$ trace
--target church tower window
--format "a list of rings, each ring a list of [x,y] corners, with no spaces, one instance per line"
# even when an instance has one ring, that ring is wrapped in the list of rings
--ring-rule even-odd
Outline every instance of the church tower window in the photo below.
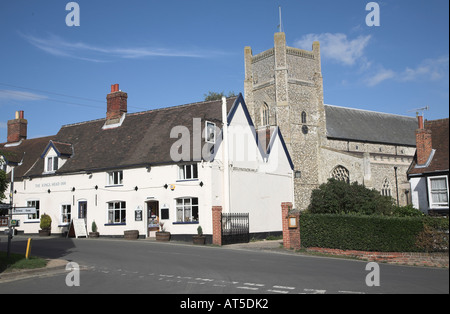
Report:
[[[348,169],[344,167],[339,165],[340,166],[335,167],[332,172],[331,175],[331,177],[335,179],[335,180],[342,181],[349,183],[350,183],[349,174],[349,173]]]
[[[303,124],[307,123],[307,116],[305,111],[304,110],[301,114],[301,121]]]
[[[264,126],[268,126],[269,124],[269,107],[266,102],[265,104],[264,102],[262,109],[262,123],[260,123]]]

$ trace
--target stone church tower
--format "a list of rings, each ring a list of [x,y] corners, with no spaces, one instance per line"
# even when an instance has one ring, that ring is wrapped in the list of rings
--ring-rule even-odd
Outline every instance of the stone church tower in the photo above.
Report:
[[[251,115],[257,129],[277,125],[281,130],[295,167],[295,204],[297,208],[304,209],[308,206],[311,190],[319,186],[319,151],[321,143],[326,136],[325,123],[325,115],[323,101],[323,84],[322,80],[319,42],[314,42],[312,46],[312,52],[286,46],[285,32],[277,32],[274,37],[274,48],[253,56],[250,46],[245,48],[245,99]]]
[[[296,209],[305,210],[310,202],[311,191],[332,177],[349,182],[357,182],[371,188],[379,190],[381,194],[391,196],[401,205],[409,204],[409,186],[406,176],[406,172],[412,160],[415,150],[415,130],[417,126],[417,118],[328,105],[324,105],[320,50],[319,42],[312,43],[312,51],[287,47],[285,33],[279,32],[274,34],[274,48],[254,55],[250,47],[245,47],[245,70],[244,93],[246,104],[258,132],[273,126],[279,126],[292,159],[295,173],[294,182],[294,202]]]

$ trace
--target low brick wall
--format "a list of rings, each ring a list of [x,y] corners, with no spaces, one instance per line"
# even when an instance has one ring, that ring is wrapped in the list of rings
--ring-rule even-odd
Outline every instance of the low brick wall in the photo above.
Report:
[[[309,252],[316,252],[339,256],[346,256],[369,261],[390,263],[395,264],[419,266],[442,267],[449,268],[449,253],[413,253],[391,252],[374,252],[350,250],[346,250],[323,248],[312,247],[305,249]]]

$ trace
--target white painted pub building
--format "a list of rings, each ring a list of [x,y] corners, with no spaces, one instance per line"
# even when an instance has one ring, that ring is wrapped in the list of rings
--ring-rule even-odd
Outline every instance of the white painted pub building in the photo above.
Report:
[[[107,97],[107,118],[62,126],[57,135],[27,140],[27,123],[22,112],[17,112],[16,119],[8,121],[8,141],[0,144],[0,163],[13,183],[12,204],[17,207],[32,206],[36,208],[36,214],[12,216],[19,220],[18,233],[37,234],[40,228],[40,216],[46,213],[52,218],[51,234],[66,234],[72,219],[84,219],[89,232],[94,220],[101,236],[123,236],[125,230],[138,230],[140,237],[152,237],[161,225],[176,239],[186,238],[197,233],[197,227],[201,226],[205,235],[212,235],[212,206],[222,206],[224,213],[249,213],[250,234],[261,235],[282,232],[281,202],[293,202],[293,165],[279,129],[273,126],[256,132],[242,95],[215,101],[208,101],[135,113],[127,113],[127,95],[115,83]],[[4,203],[12,201],[8,196]]]

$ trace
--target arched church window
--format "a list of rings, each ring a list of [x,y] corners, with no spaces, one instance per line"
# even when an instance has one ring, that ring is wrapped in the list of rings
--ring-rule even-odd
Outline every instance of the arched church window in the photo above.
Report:
[[[334,168],[331,174],[331,177],[335,179],[335,180],[342,181],[349,183],[350,182],[349,173],[348,169],[340,165]]]
[[[264,102],[262,109],[262,123],[260,123],[264,126],[268,126],[269,124],[269,107],[266,102],[265,104]]]
[[[384,196],[391,196],[391,189],[389,180],[386,177],[383,181],[382,187],[381,190],[381,194]]]
[[[307,116],[305,111],[304,110],[301,114],[301,122],[303,123],[307,123]]]

